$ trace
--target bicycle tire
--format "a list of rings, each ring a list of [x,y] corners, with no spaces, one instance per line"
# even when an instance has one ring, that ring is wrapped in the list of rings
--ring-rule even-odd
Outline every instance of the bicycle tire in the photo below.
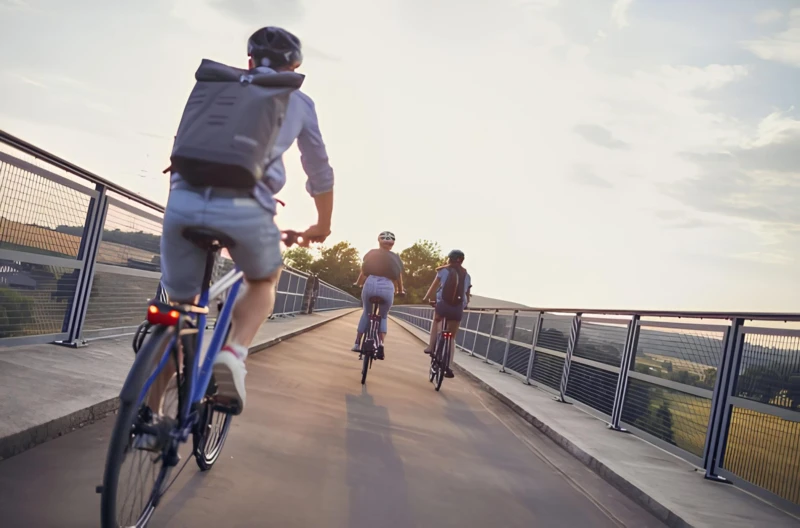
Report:
[[[193,434],[193,450],[196,463],[201,471],[209,471],[219,458],[228,435],[233,418],[231,414],[216,410],[212,402],[208,401],[204,404],[202,415]],[[218,434],[210,436],[214,429],[218,429]]]
[[[213,373],[206,391],[206,400],[203,406],[203,412],[193,432],[193,452],[197,465],[201,471],[209,471],[218,459],[221,453],[229,432],[233,417],[230,413],[222,412],[214,408],[214,404],[211,400],[217,389]],[[222,418],[218,434],[213,442],[209,442],[209,433],[213,428],[212,424],[216,422],[217,418]],[[223,343],[227,341],[231,328],[229,324]]]
[[[361,384],[364,385],[366,381],[371,353],[367,352],[363,354],[362,365],[362,371]]]
[[[440,391],[443,381],[445,373],[446,366],[448,363],[448,359],[450,346],[449,339],[444,339],[441,354],[440,353],[441,360],[438,365],[436,376],[435,387],[435,391]]]
[[[441,335],[440,333],[437,337],[435,346],[431,354],[431,362],[429,370],[429,382],[433,383],[436,376],[437,363],[440,349]]]
[[[121,469],[127,455],[132,452],[148,453],[144,451],[129,449],[133,438],[132,429],[141,411],[141,401],[138,397],[151,373],[156,359],[155,354],[168,344],[173,334],[171,328],[159,326],[155,328],[149,339],[139,351],[120,394],[121,403],[108,448],[101,492],[101,528],[118,528],[120,524],[117,514],[117,497]],[[161,462],[162,457],[160,453],[156,460],[161,461],[157,476],[142,505],[142,511],[134,521],[123,521],[122,525],[143,528],[147,525],[169,480],[172,467]],[[178,392],[186,389],[179,381]]]

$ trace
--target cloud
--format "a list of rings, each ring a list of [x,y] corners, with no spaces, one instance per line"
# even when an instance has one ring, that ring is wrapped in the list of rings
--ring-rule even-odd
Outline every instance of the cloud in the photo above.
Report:
[[[18,81],[35,87],[47,89],[49,87],[43,83],[29,77],[25,75],[13,72],[6,72],[8,76],[15,78]]]
[[[764,25],[772,23],[777,21],[783,18],[783,13],[776,9],[770,9],[759,12],[754,19],[757,24]]]
[[[304,14],[304,8],[300,0],[212,0],[209,4],[219,11],[230,16],[238,21],[253,27],[254,30],[265,25],[277,25],[295,22],[301,19]],[[261,19],[270,21],[264,23],[254,22]]]
[[[800,67],[800,7],[790,11],[788,28],[784,31],[765,38],[746,41],[742,43],[743,47],[763,60],[778,62],[792,66]]]
[[[628,147],[628,144],[615,138],[609,130],[599,125],[584,124],[574,127],[574,131],[584,139],[590,143],[603,147],[611,149],[624,149]]]
[[[612,6],[611,16],[612,20],[618,28],[623,28],[629,26],[627,15],[630,8],[634,0],[616,0]]]
[[[613,188],[613,184],[603,178],[597,176],[587,165],[578,165],[573,168],[571,175],[571,179],[575,182],[584,185],[608,189]]]
[[[667,186],[667,193],[688,205],[702,211],[758,222],[772,224],[780,231],[797,231],[800,227],[800,164],[800,121],[773,112],[760,123],[755,137],[740,145],[721,152],[699,153],[684,153],[682,157],[696,166],[699,171],[696,177]]]
[[[677,210],[658,210],[653,214],[658,218],[664,221],[664,226],[668,228],[677,229],[693,229],[712,226],[715,224],[706,220],[688,215],[685,211]]]

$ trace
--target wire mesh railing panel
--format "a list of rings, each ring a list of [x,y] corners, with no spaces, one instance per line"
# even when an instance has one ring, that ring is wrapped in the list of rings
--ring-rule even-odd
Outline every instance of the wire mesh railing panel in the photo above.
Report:
[[[477,330],[479,321],[482,315],[480,312],[468,312],[468,316],[466,328],[472,330]]]
[[[552,315],[547,313],[543,318],[541,328],[536,346],[559,352],[566,353],[571,329],[572,317]]]
[[[508,355],[505,368],[524,376],[527,374],[527,369],[530,357],[531,351],[530,347],[525,347],[512,343],[509,346]]]
[[[790,421],[774,416],[746,409],[734,407],[731,416],[723,467],[732,473],[789,501],[800,504],[800,421]]]
[[[490,334],[492,328],[492,324],[494,317],[494,313],[486,312],[482,312],[478,321],[477,330],[482,333]]]
[[[722,352],[723,329],[719,332],[680,329],[682,330],[641,328],[636,353],[634,369],[640,373],[713,391]]]
[[[545,353],[546,352],[537,351],[534,357],[534,362],[531,377],[535,381],[548,387],[558,390],[560,385],[564,363],[564,359],[560,357]]]
[[[153,210],[145,211],[138,206],[120,196],[109,193],[109,204],[97,257],[99,263],[156,272],[160,272],[161,267],[160,246],[162,228],[161,221],[161,213]]]
[[[0,338],[55,334],[63,331],[65,318],[70,308],[76,288],[79,270],[63,267],[41,265],[15,261],[0,260]]]
[[[506,339],[509,333],[513,317],[512,315],[502,313],[497,315],[492,333],[492,337],[497,337],[502,339]]]
[[[285,308],[288,301],[289,296],[285,293],[280,292],[276,292],[274,305],[273,312],[274,315],[279,315],[285,313]]]
[[[589,366],[581,363],[573,362],[570,367],[566,395],[609,416],[612,414],[616,390],[618,374]]]
[[[478,336],[476,332],[470,331],[471,332],[466,332],[463,347],[465,351],[475,354],[474,353],[476,346],[476,341]]]
[[[800,337],[756,334],[746,334],[743,345],[741,363],[735,388],[734,395],[774,406],[800,410]]]
[[[463,348],[465,342],[466,336],[466,332],[461,329],[457,332],[456,339],[456,345]]]
[[[513,335],[512,336],[512,340],[528,344],[532,344],[533,334],[537,319],[537,317],[533,316],[518,315]]]
[[[485,358],[487,353],[489,342],[489,338],[481,334],[476,334],[476,339],[474,347],[472,351],[475,355]]]
[[[137,327],[145,318],[148,301],[152,299],[159,285],[159,279],[156,273],[152,278],[123,275],[106,271],[97,271],[94,277],[85,320],[85,331],[117,328]]]
[[[652,384],[638,379],[630,378],[622,413],[622,421],[661,440],[702,458],[710,413],[711,400]]]
[[[493,362],[498,364],[502,364],[503,359],[505,351],[506,341],[496,338],[492,338],[490,341],[488,356],[488,359]]]
[[[0,248],[61,257],[78,258],[85,223],[91,199],[89,195],[4,161],[0,159]]]
[[[627,330],[626,326],[583,322],[573,355],[613,366],[619,366],[627,337]]]

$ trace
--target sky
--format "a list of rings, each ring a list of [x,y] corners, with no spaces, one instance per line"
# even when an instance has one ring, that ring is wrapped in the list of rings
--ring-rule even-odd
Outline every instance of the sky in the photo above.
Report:
[[[800,0],[375,0],[71,0],[0,0],[0,128],[162,204],[168,195],[166,168],[174,134],[201,58],[245,66],[247,37],[261,25],[283,25],[304,40],[304,91],[314,99],[336,179],[332,243],[347,239],[363,252],[374,246],[379,232],[392,229],[400,249],[422,238],[464,251],[476,294],[543,307],[800,312],[800,61]],[[308,196],[297,150],[286,154],[288,184],[279,197],[288,203],[276,218],[281,228],[302,229],[316,220],[313,202]]]

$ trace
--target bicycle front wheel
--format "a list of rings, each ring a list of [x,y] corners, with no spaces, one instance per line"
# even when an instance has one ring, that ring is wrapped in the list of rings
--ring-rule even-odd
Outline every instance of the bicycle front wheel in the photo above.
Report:
[[[145,403],[149,398],[140,396],[147,380],[158,364],[162,352],[168,345],[174,334],[174,328],[157,327],[139,352],[122,390],[122,395],[135,394],[133,399],[122,398],[120,407],[108,450],[101,493],[101,528],[137,527],[142,528],[147,525],[166,487],[173,466],[164,463],[163,450],[150,448],[137,443],[143,425],[151,423],[154,412]],[[177,421],[179,405],[185,389],[176,373],[160,400],[162,415]]]

